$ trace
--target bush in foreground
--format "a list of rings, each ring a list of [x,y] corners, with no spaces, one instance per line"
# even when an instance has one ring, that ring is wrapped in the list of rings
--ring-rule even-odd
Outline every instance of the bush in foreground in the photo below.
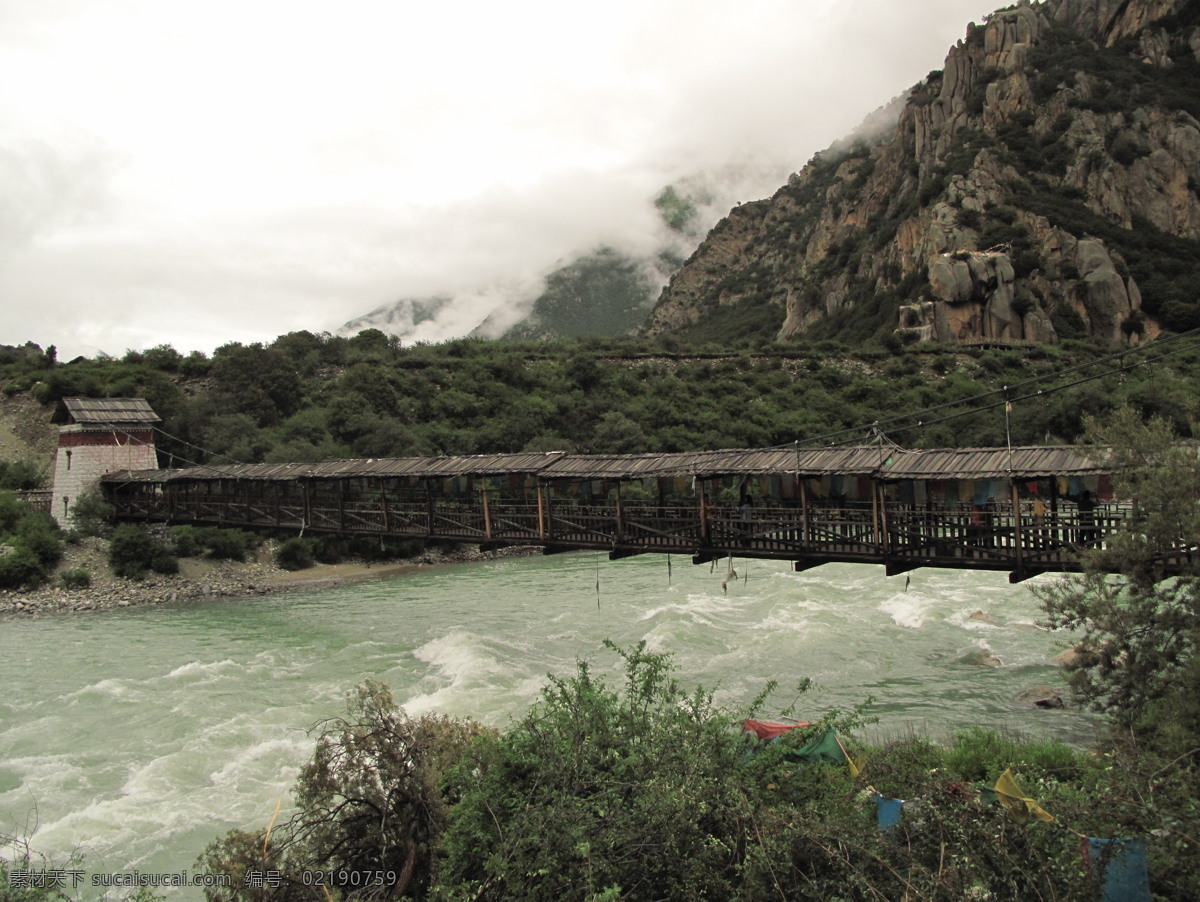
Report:
[[[673,678],[668,657],[610,646],[623,658],[624,680],[618,692],[581,662],[573,679],[552,678],[539,703],[508,733],[480,743],[460,766],[461,783],[468,788],[456,806],[445,844],[446,858],[443,880],[453,898],[555,900],[618,891],[623,899],[685,900],[734,897],[751,811],[744,801],[745,786],[737,778],[747,747],[730,720],[701,688],[686,694]]]
[[[475,723],[436,716],[409,717],[395,705],[386,686],[368,680],[356,688],[347,704],[347,717],[322,723],[313,759],[301,770],[295,793],[298,811],[290,820],[258,835],[236,830],[210,845],[196,862],[199,869],[232,877],[232,888],[207,890],[207,898],[217,900],[259,898],[259,894],[245,888],[247,871],[278,871],[281,886],[263,888],[261,897],[274,900],[319,898],[305,873],[317,871],[357,875],[335,890],[334,898],[426,898],[436,868],[438,842],[448,818],[448,804],[440,785],[449,766],[461,758],[468,745],[488,730]],[[348,882],[364,875],[381,875],[381,882],[363,886]]]
[[[354,692],[346,718],[323,725],[313,760],[300,772],[296,815],[270,832],[235,831],[209,846],[198,867],[230,875],[235,888],[209,890],[209,899],[300,900],[314,898],[303,872],[333,870],[391,875],[382,885],[330,887],[332,899],[493,900],[718,900],[809,899],[874,902],[884,899],[1095,902],[1099,889],[1080,857],[1080,835],[1147,837],[1155,898],[1181,902],[1197,899],[1195,775],[1190,760],[1165,761],[1129,747],[1085,755],[1056,742],[1024,742],[983,729],[963,731],[948,748],[911,736],[870,749],[861,773],[847,764],[845,753],[815,764],[804,748],[832,728],[845,739],[860,716],[835,712],[823,722],[763,745],[746,739],[734,717],[701,689],[685,693],[674,677],[668,656],[611,646],[624,669],[615,687],[584,662],[572,678],[551,677],[538,702],[503,734],[449,718],[406,717],[381,684],[366,683]],[[991,788],[1010,767],[1017,785],[1058,820],[1050,824],[1000,803]],[[876,822],[874,791],[906,800],[900,822],[885,833]],[[280,873],[280,886],[246,887],[243,879],[254,870]]]

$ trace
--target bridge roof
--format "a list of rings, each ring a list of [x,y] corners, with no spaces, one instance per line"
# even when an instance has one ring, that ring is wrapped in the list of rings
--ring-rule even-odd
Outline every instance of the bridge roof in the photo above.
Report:
[[[632,479],[662,476],[691,475],[690,461],[696,456],[693,452],[678,453],[613,455],[564,455],[546,466],[537,474],[543,478],[588,479]]]
[[[841,447],[806,448],[746,449],[696,453],[691,463],[693,475],[703,478],[713,478],[726,475],[752,475],[795,474],[803,476],[820,476],[833,474],[862,475],[873,473],[878,468],[883,456],[891,450],[870,446],[845,446]]]
[[[439,478],[517,474],[535,475],[544,479],[631,479],[677,476],[704,478],[750,475],[871,475],[884,480],[916,480],[1050,477],[1094,474],[1112,471],[1104,452],[1062,446],[911,450],[887,446],[849,446],[820,448],[731,449],[721,451],[618,455],[571,455],[560,452],[529,452],[489,455],[338,460],[307,464],[230,464],[170,470],[121,471],[103,476],[105,482],[164,482],[227,480],[287,481],[303,479],[383,478],[394,477]]]
[[[331,479],[377,477],[419,477],[442,478],[467,475],[489,475],[515,473],[538,474],[551,462],[561,457],[563,452],[531,452],[527,453],[448,457],[426,457],[335,460],[308,464],[291,463],[204,465],[189,468],[166,470],[123,471],[107,474],[103,480],[107,482],[158,482],[203,481],[228,479],[237,480],[284,481],[304,479]]]
[[[405,476],[439,478],[509,474],[539,474],[550,464],[563,456],[563,452],[522,452],[506,454],[435,457],[391,458],[359,460],[331,461],[308,465],[296,478],[401,477]]]
[[[837,473],[850,474],[870,474],[879,467],[881,456],[879,447],[844,447],[767,449],[729,449],[716,451],[618,455],[565,455],[538,472],[544,478],[594,479],[598,478],[625,479],[678,476],[694,476],[700,478],[715,478],[727,475],[799,474],[813,476]]]
[[[891,480],[966,479],[1086,475],[1111,472],[1111,466],[1102,452],[1063,446],[1029,446],[1025,447],[912,450],[896,450],[878,471],[879,478]]]

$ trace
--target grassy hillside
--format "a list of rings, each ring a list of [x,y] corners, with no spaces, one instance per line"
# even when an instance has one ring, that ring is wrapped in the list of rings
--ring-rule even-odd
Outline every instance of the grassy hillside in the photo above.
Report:
[[[349,338],[291,332],[268,345],[227,344],[210,356],[179,354],[167,346],[127,354],[121,359],[80,359],[61,365],[50,354],[0,356],[0,387],[9,398],[33,398],[47,406],[63,396],[143,396],[163,418],[160,448],[163,465],[196,462],[303,462],[334,458],[513,452],[525,449],[594,452],[674,451],[871,440],[871,424],[879,421],[890,439],[914,447],[1005,444],[1004,386],[1014,404],[1007,423],[1013,443],[1069,442],[1080,436],[1084,413],[1101,413],[1123,403],[1168,417],[1182,435],[1195,435],[1200,392],[1193,375],[1200,356],[1190,338],[1127,353],[1122,359],[1054,376],[1110,353],[1098,346],[1070,342],[1066,348],[950,349],[935,345],[881,345],[854,352],[829,341],[769,352],[750,343],[735,351],[632,339],[592,339],[527,342],[464,340],[408,348],[374,330]],[[967,399],[973,403],[898,423],[896,416]]]

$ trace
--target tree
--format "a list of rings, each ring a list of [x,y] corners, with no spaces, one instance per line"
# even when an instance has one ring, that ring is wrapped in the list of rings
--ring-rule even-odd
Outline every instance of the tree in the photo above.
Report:
[[[336,898],[387,899],[424,898],[437,868],[436,846],[449,814],[440,784],[445,772],[486,729],[475,723],[433,715],[411,718],[395,705],[387,686],[367,679],[352,692],[347,704],[347,717],[323,722],[313,759],[301,769],[295,792],[297,812],[290,820],[256,836],[238,829],[209,845],[198,862],[205,871],[230,875],[234,889],[206,890],[209,900],[257,898],[243,888],[247,871],[278,870],[282,885],[263,894],[274,900],[306,900],[322,897],[310,876],[315,872],[332,876]]]
[[[631,453],[644,451],[647,445],[647,437],[639,424],[620,411],[609,411],[601,417],[595,428],[591,452],[596,453]]]
[[[1057,581],[1039,592],[1049,627],[1081,633],[1073,663],[1067,664],[1067,679],[1079,701],[1111,716],[1124,727],[1153,733],[1163,725],[1163,712],[1174,710],[1174,726],[1200,736],[1200,711],[1192,700],[1200,680],[1200,570],[1193,555],[1180,556],[1180,549],[1195,545],[1200,529],[1200,458],[1194,445],[1180,443],[1167,422],[1156,417],[1146,422],[1126,407],[1103,423],[1088,419],[1085,432],[1091,444],[1111,448],[1117,496],[1136,499],[1137,515],[1127,527],[1105,538],[1104,546],[1083,554],[1083,573]],[[1169,562],[1182,559],[1182,574],[1170,577]],[[1192,724],[1180,724],[1182,711],[1191,711]]]

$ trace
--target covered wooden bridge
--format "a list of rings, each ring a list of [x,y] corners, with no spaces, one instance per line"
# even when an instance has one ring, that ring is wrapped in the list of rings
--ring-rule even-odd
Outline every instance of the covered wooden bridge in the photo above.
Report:
[[[218,466],[109,473],[101,483],[118,519],[456,541],[486,546],[539,545],[548,553],[584,549],[605,549],[613,559],[644,553],[689,554],[697,564],[728,555],[791,560],[799,570],[830,562],[883,563],[889,575],[920,567],[1006,570],[1015,582],[1046,571],[1075,571],[1080,547],[1095,546],[1136,511],[1135,501],[1115,499],[1103,457],[1070,447],[909,450],[886,445],[601,456],[545,453]]]

